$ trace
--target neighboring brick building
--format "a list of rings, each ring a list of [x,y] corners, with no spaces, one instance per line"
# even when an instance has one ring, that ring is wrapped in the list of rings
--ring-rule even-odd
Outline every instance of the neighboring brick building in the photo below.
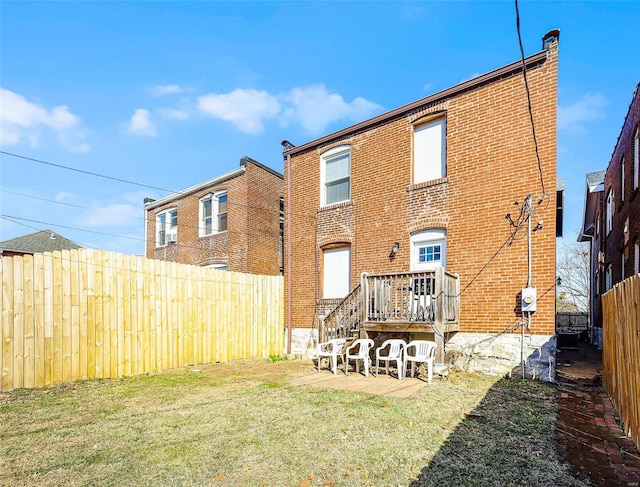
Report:
[[[446,336],[448,360],[472,369],[500,372],[520,359],[520,292],[528,283],[527,228],[516,217],[524,199],[532,193],[533,225],[544,222],[532,235],[532,286],[537,287],[537,309],[526,332],[528,355],[535,349],[554,346],[556,215],[556,127],[558,30],[545,35],[544,50],[525,59],[540,160],[536,156],[521,62],[516,62],[407,105],[297,147],[284,141],[286,204],[288,218],[285,227],[286,323],[290,331],[292,351],[304,351],[324,313],[359,283],[361,273],[402,273],[439,264],[459,276],[460,302],[459,331]],[[509,219],[521,225],[515,239],[510,238],[514,228]]]
[[[601,222],[601,215],[604,205],[604,183],[606,170],[586,174],[585,204],[583,214],[583,225],[577,241],[590,243],[590,258],[589,281],[591,285],[589,292],[589,306],[590,324],[592,329],[591,336],[594,344],[598,343],[601,336],[602,314],[600,298],[601,288],[600,284],[602,271],[602,266],[604,255],[601,251],[603,238]]]
[[[225,270],[258,274],[277,275],[282,273],[282,228],[283,224],[282,175],[250,158],[243,157],[238,169],[201,183],[159,200],[145,199],[146,231],[146,257],[188,264],[213,267]]]
[[[592,324],[601,329],[600,295],[624,279],[640,272],[640,169],[639,165],[640,149],[640,83],[636,88],[610,161],[603,178],[602,172],[598,173],[602,183],[598,188],[597,197],[587,189],[583,226],[579,241],[591,241],[591,268]]]

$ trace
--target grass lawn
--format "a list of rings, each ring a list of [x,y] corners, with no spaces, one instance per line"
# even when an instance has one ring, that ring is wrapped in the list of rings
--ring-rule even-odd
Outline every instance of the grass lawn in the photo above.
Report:
[[[556,389],[540,382],[501,379],[475,374],[453,373],[447,381],[436,380],[407,399],[289,385],[289,378],[315,372],[312,364],[304,361],[244,361],[200,367],[200,373],[183,370],[154,375],[111,380],[85,381],[50,389],[20,390],[0,395],[0,485],[101,485],[120,485],[321,486],[539,486],[579,486],[584,485],[556,455],[554,437]]]

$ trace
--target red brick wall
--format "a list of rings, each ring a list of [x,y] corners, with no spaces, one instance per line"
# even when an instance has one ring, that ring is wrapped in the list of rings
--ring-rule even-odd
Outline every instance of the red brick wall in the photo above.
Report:
[[[207,187],[175,199],[147,212],[147,232],[146,257],[195,265],[226,264],[229,271],[277,275],[281,265],[281,256],[278,250],[279,233],[279,198],[282,194],[282,178],[248,161],[245,173],[216,185]],[[199,199],[208,193],[226,189],[228,197],[228,231],[199,238],[198,230],[199,222]],[[156,248],[156,215],[162,211],[176,206],[178,210],[178,220],[177,243]]]
[[[622,266],[622,253],[625,257],[625,265],[624,278],[631,276],[634,269],[634,244],[640,240],[640,199],[639,190],[633,188],[633,153],[634,149],[633,138],[640,124],[640,88],[637,88],[621,131],[605,177],[605,188],[604,192],[605,206],[602,213],[601,229],[605,230],[606,206],[606,199],[610,190],[614,190],[614,212],[612,218],[612,232],[608,235],[603,235],[603,243],[605,254],[605,260],[601,273],[603,277],[607,264],[612,264],[612,284],[619,282],[623,279]],[[622,200],[621,163],[623,157],[625,162],[624,200]]]
[[[505,216],[508,212],[517,217],[516,203],[532,193],[536,204],[542,193],[522,75],[517,74],[483,86],[371,129],[291,157],[291,276],[292,327],[311,327],[316,324],[315,301],[321,294],[320,271],[323,245],[349,241],[352,255],[351,286],[357,284],[361,272],[400,272],[410,270],[410,233],[431,228],[447,228],[447,270],[459,274],[461,281],[461,331],[498,333],[518,320],[517,295],[527,283],[527,252],[526,229],[518,234],[518,239],[493,257],[510,235],[511,228]],[[547,199],[536,211],[533,222],[544,221],[544,229],[532,235],[532,284],[537,288],[539,301],[530,333],[553,334],[555,307],[555,244],[557,49],[553,48],[545,62],[528,71],[539,149]],[[413,122],[436,112],[447,116],[447,177],[427,184],[411,186],[412,142]],[[320,155],[329,149],[342,144],[351,144],[351,202],[320,210]],[[395,260],[388,259],[394,241],[401,243]]]

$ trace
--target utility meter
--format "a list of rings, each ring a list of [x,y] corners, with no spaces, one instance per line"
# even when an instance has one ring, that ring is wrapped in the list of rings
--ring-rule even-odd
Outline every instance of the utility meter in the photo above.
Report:
[[[523,288],[521,293],[522,299],[521,306],[522,312],[535,312],[536,310],[537,295],[536,288],[529,287]]]

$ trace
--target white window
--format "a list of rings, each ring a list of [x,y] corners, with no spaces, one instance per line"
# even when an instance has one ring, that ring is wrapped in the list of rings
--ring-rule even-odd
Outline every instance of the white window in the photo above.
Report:
[[[156,221],[156,246],[163,246],[177,242],[177,208],[171,208],[173,209],[168,209],[157,214]]]
[[[605,231],[605,235],[607,235],[611,232],[612,228],[612,219],[614,208],[614,195],[612,189],[607,196],[606,207],[606,216]]]
[[[328,151],[321,156],[321,206],[324,206],[350,200],[350,194],[351,151],[350,146],[339,146]]]
[[[445,118],[440,118],[430,122],[418,125],[414,127],[413,182],[415,184],[440,178],[446,176],[446,125]]]
[[[639,183],[639,179],[640,161],[639,163],[640,155],[640,131],[637,126],[635,133],[633,144],[633,185],[634,189],[638,188]]]
[[[220,191],[222,192],[211,193],[200,199],[200,220],[199,235],[204,236],[225,231],[227,230],[227,191]]]
[[[621,162],[621,202],[623,202],[625,197],[625,162],[624,157],[622,157]]]
[[[411,263],[411,271],[432,270],[439,266],[446,267],[446,231],[443,229],[434,229],[425,231],[417,232],[411,235]]]
[[[640,244],[637,240],[634,246],[634,274],[636,274],[640,273]]]
[[[350,247],[336,247],[338,248],[327,249],[323,251],[323,298],[328,299],[345,297],[350,292]]]
[[[611,289],[612,287],[612,265],[608,264],[605,271],[605,292]]]

